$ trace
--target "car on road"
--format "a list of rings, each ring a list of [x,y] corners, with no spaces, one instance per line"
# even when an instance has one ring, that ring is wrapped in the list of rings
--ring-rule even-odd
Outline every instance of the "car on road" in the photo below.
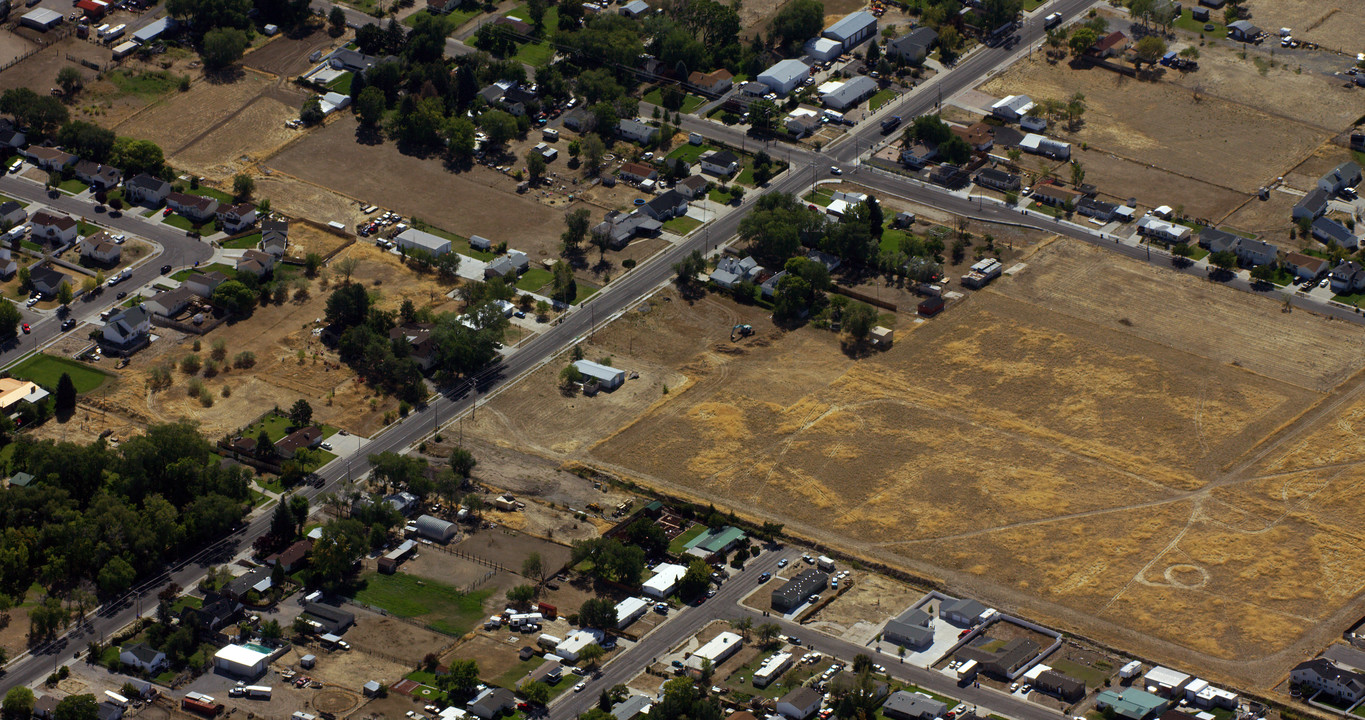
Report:
[[[68,318],[62,322],[61,327],[61,331],[66,331],[72,329],[76,326],[76,320],[73,318]]]
[[[773,573],[769,572],[763,572],[759,577],[759,582],[761,583],[766,582],[771,579]]]
[[[711,589],[706,592],[705,597],[709,598],[714,597],[716,593],[716,589]]]
[[[160,273],[164,275],[168,274],[172,271],[172,267],[169,263],[160,267]]]
[[[30,325],[27,323],[22,323],[22,330],[24,334],[29,334],[31,331]]]
[[[123,299],[128,296],[126,291],[119,291],[116,295],[116,299]]]
[[[778,565],[779,568],[785,568],[789,562],[787,558],[783,558],[779,560]]]
[[[842,170],[836,166],[830,166],[830,173],[833,175],[842,175]]]
[[[586,681],[581,681],[574,686],[574,693],[581,692],[586,686]]]

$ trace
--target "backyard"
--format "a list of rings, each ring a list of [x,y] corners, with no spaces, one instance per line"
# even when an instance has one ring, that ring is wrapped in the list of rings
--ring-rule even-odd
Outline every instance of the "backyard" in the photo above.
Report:
[[[14,377],[34,382],[50,390],[55,390],[62,374],[69,374],[78,392],[82,394],[98,389],[110,376],[99,370],[78,361],[41,354],[35,354],[8,369],[10,374]]]
[[[465,594],[448,585],[429,579],[421,579],[401,572],[392,575],[373,573],[367,574],[360,579],[353,596],[356,601],[385,610],[398,617],[420,619],[431,629],[450,635],[459,636],[470,630],[483,616],[482,602],[491,594],[492,590],[481,590]]]

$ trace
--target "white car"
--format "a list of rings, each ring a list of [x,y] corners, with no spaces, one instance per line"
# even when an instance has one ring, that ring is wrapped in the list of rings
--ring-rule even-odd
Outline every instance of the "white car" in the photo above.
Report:
[[[830,173],[833,175],[842,175],[842,170],[836,166],[830,166]]]
[[[1319,283],[1319,287],[1323,288],[1327,288],[1330,283],[1330,278],[1325,278]]]
[[[581,692],[586,686],[586,681],[581,681],[574,686],[574,693]]]
[[[779,568],[785,568],[788,564],[788,559],[784,558],[779,560],[778,565]]]
[[[39,297],[35,296],[34,297],[30,297],[26,303],[26,306],[31,307],[39,302]]]
[[[321,442],[319,448],[326,450],[332,450],[332,445],[328,442]]]

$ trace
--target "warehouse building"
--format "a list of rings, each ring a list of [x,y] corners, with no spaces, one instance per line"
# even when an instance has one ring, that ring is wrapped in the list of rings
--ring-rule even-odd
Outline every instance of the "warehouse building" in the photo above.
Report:
[[[217,651],[214,656],[214,666],[216,670],[231,675],[249,678],[253,678],[263,674],[269,663],[271,655],[264,647],[253,645],[242,645],[230,644]]]
[[[850,14],[832,25],[824,31],[823,36],[841,43],[845,51],[853,48],[875,34],[877,30],[877,17],[868,11],[859,11]]]
[[[810,76],[810,68],[805,63],[795,59],[786,59],[775,64],[758,75],[757,80],[778,95],[786,95],[804,82]]]

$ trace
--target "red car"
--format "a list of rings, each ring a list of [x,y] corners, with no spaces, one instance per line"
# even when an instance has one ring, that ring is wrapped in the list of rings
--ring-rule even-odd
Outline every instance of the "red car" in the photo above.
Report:
[[[31,331],[30,325],[27,323],[22,324],[22,330],[24,334],[29,334]]]
[[[170,208],[168,207],[163,210],[163,217],[165,216],[169,216],[174,211]]]

